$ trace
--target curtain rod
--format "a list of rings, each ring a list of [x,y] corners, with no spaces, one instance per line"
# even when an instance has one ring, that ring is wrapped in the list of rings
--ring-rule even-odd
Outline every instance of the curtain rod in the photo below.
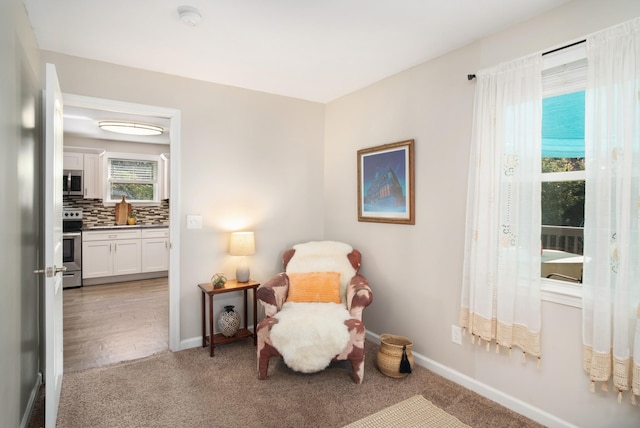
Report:
[[[543,56],[565,49],[581,44],[586,42],[586,38],[582,40],[578,41],[561,47],[550,50],[550,51],[544,52],[540,55]],[[468,74],[467,77],[468,81],[470,81],[476,78],[476,74]]]

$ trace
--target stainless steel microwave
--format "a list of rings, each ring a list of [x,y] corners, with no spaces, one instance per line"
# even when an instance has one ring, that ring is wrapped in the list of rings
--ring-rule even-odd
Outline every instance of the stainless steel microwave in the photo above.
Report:
[[[83,176],[83,170],[63,170],[63,188],[64,194],[69,195],[84,195]]]

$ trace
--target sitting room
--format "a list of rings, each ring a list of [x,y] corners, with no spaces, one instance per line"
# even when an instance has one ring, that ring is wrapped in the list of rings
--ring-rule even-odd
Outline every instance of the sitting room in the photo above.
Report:
[[[620,182],[620,189],[636,192],[640,166],[613,176],[594,175],[603,152],[615,160],[638,158],[638,82],[640,78],[640,3],[636,0],[592,0],[388,1],[312,2],[243,0],[106,2],[11,0],[0,5],[1,60],[2,158],[4,220],[2,224],[4,285],[0,289],[0,398],[0,426],[175,426],[346,426],[417,397],[454,418],[451,426],[637,427],[640,420],[640,319],[640,273],[628,259],[638,256],[637,197],[624,199],[602,184]],[[94,99],[147,107],[170,122],[170,150],[166,150],[170,183],[167,251],[166,350],[138,359],[67,371],[54,383],[46,379],[57,367],[46,365],[48,275],[34,275],[44,254],[47,123],[41,105],[50,66],[54,66],[64,101]],[[546,145],[544,99],[584,90],[581,146],[562,158],[578,159],[547,180]],[[605,58],[602,64],[619,64],[636,83],[613,115],[595,103],[597,42],[628,34],[618,49],[603,49],[624,59]],[[331,330],[311,308],[295,312],[280,287],[311,283],[319,278],[338,295],[339,326]],[[545,223],[545,185],[568,180],[581,182],[583,210],[557,225]],[[322,325],[334,348],[309,368],[289,354],[284,341],[293,334],[306,339],[298,325]],[[411,370],[393,378],[379,370],[378,353],[388,336],[400,340],[398,364],[409,357]],[[613,231],[602,226],[604,200],[609,202],[631,226]],[[226,341],[220,321],[227,311],[237,311],[242,338]],[[339,266],[301,262],[309,248],[339,255]],[[542,226],[562,238],[570,228],[575,246],[542,244]],[[231,250],[231,233],[249,231],[255,239],[249,251]],[[524,190],[509,181],[525,165],[533,165]],[[598,146],[594,137],[618,128],[606,141],[633,141],[626,146]],[[505,124],[536,99],[522,127]],[[215,274],[240,287],[232,293],[215,289]],[[480,143],[501,141],[503,131],[523,151]],[[554,76],[576,75],[583,71],[578,90]],[[601,117],[636,117],[632,120],[593,125]],[[324,287],[321,295],[294,304],[328,303]],[[51,388],[44,399],[56,404],[42,410],[43,388]],[[602,295],[612,315],[601,318]],[[535,90],[512,89],[526,80]],[[577,138],[559,136],[552,145]],[[296,278],[300,272],[324,275]]]

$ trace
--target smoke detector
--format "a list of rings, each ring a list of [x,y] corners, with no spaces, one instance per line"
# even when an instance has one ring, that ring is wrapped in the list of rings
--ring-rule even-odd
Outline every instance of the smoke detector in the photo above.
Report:
[[[202,21],[202,16],[200,12],[196,8],[189,6],[180,6],[177,10],[179,16],[183,23],[189,26],[194,27],[198,25]]]

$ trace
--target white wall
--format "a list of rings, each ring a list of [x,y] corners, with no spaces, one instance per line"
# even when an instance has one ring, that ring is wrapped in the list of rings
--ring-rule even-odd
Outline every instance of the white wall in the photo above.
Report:
[[[324,106],[320,104],[109,64],[42,51],[42,60],[56,65],[63,93],[118,100],[181,110],[180,232],[181,236],[180,279],[180,340],[185,341],[200,337],[200,294],[196,284],[208,281],[214,272],[223,272],[230,278],[234,277],[236,260],[226,254],[229,230],[255,230],[257,253],[250,258],[252,277],[265,280],[281,270],[280,255],[285,248],[299,241],[323,238],[323,174]],[[199,230],[186,229],[186,217],[189,213],[203,216],[203,228]],[[216,311],[226,304],[241,304],[241,295],[216,299]]]
[[[26,421],[39,384],[39,329],[38,306],[40,280],[32,273],[37,266],[39,236],[38,193],[40,188],[38,168],[41,148],[36,121],[36,110],[38,106],[39,84],[37,54],[37,46],[21,0],[0,1],[0,205],[2,209],[0,216],[0,271],[2,275],[0,282],[0,427],[15,427]]]
[[[374,293],[374,302],[363,314],[368,330],[377,333],[392,333],[407,336],[414,342],[414,351],[458,374],[495,389],[497,395],[506,394],[552,416],[543,420],[552,425],[559,423],[553,417],[584,427],[636,427],[640,425],[639,409],[629,404],[619,405],[613,393],[590,393],[588,377],[581,370],[581,310],[551,303],[543,303],[542,350],[543,356],[539,369],[533,361],[523,365],[517,352],[511,357],[471,345],[467,336],[462,347],[451,342],[451,326],[458,323],[464,237],[469,147],[475,81],[467,81],[467,74],[498,63],[565,44],[579,37],[640,15],[640,1],[573,1],[537,18],[389,78],[328,104],[326,110],[325,145],[325,238],[349,241],[363,252],[363,273],[370,280]],[[356,198],[356,153],[359,149],[415,138],[416,222],[414,226],[357,222]]]

